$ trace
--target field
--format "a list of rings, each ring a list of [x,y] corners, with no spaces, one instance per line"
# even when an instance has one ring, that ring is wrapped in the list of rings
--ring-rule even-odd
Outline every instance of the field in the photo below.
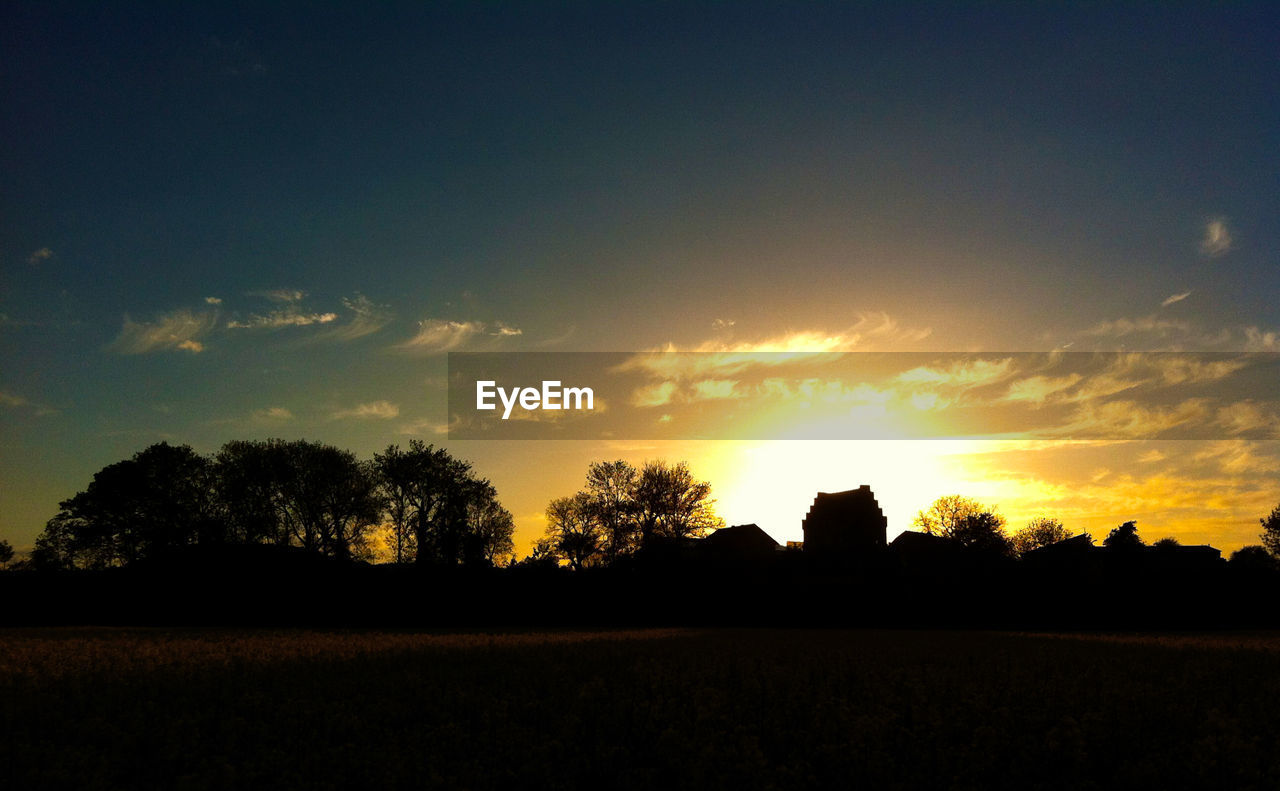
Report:
[[[283,788],[410,787],[471,788],[897,788],[1280,787],[1280,636],[1267,633],[1192,636],[1052,635],[933,631],[671,630],[433,634],[390,632],[195,630],[33,629],[0,631],[0,778],[8,788]]]

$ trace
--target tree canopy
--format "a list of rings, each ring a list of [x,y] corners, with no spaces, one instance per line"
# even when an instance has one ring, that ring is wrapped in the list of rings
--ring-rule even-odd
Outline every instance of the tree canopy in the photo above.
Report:
[[[1012,545],[1015,552],[1020,555],[1030,551],[1068,539],[1072,536],[1060,520],[1051,517],[1041,516],[1033,519],[1025,526],[1017,531],[1011,538]]]
[[[686,461],[673,464],[660,460],[647,462],[639,469],[622,460],[596,463],[589,465],[585,488],[574,495],[553,500],[547,507],[547,527],[542,548],[575,569],[614,563],[651,543],[701,537],[709,530],[723,526],[723,522],[714,512],[710,483],[695,479]]]
[[[1277,505],[1268,516],[1259,520],[1262,528],[1261,539],[1262,545],[1274,556],[1280,559],[1280,505]]]
[[[1125,550],[1134,550],[1145,546],[1137,531],[1135,519],[1123,523],[1110,532],[1103,542],[1104,546],[1114,549]]]
[[[85,490],[64,501],[36,542],[31,561],[36,567],[97,568],[127,565],[180,547],[222,544],[265,544],[296,547],[343,561],[373,558],[376,527],[386,521],[400,530],[388,543],[395,560],[404,561],[412,550],[416,559],[455,564],[490,565],[510,558],[513,526],[512,516],[498,504],[493,486],[471,473],[469,465],[429,446],[414,441],[406,453],[394,445],[372,462],[362,461],[351,452],[315,441],[230,441],[211,457],[203,457],[188,447],[159,443],[97,472]]]
[[[1005,532],[1006,519],[993,507],[988,507],[973,499],[956,494],[939,497],[928,509],[918,512],[913,524],[929,535],[936,535],[954,540],[968,548],[1004,555],[1012,554],[1012,544]]]

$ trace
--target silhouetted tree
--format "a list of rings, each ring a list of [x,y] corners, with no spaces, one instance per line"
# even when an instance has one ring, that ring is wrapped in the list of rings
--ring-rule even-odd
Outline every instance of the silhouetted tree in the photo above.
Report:
[[[1181,546],[1180,542],[1176,537],[1168,536],[1160,539],[1153,543],[1152,547],[1159,550],[1166,550],[1175,549]]]
[[[586,492],[580,492],[574,495],[553,500],[546,509],[547,526],[546,531],[547,546],[554,555],[576,570],[598,564],[603,558],[602,547],[604,536],[590,497]]]
[[[1272,510],[1268,516],[1259,520],[1262,527],[1261,540],[1264,547],[1276,557],[1280,559],[1280,504]]]
[[[1264,547],[1259,545],[1249,545],[1240,548],[1231,554],[1229,561],[1229,568],[1243,570],[1272,572],[1280,570],[1280,561]]]
[[[284,546],[299,542],[294,537],[305,535],[305,530],[297,521],[300,517],[298,509],[290,506],[288,481],[293,477],[297,454],[293,444],[277,439],[263,441],[229,441],[214,456],[214,470],[218,497],[223,506],[230,539],[238,543],[263,543]]]
[[[1104,540],[1103,545],[1109,548],[1124,550],[1134,550],[1142,548],[1145,544],[1138,535],[1136,525],[1136,520],[1130,520],[1113,529]]]
[[[958,541],[967,548],[999,556],[1010,556],[1013,552],[1012,543],[1004,531],[1005,519],[993,511],[984,511],[979,513],[965,515],[959,522],[948,537]]]
[[[927,510],[918,512],[913,524],[927,534],[952,539],[967,547],[1002,555],[1012,554],[1013,546],[1005,531],[1006,520],[992,507],[985,506],[972,499],[959,495],[949,495],[938,498]]]
[[[480,481],[467,499],[467,528],[464,540],[464,561],[467,565],[496,566],[508,565],[514,561],[514,521],[511,513],[501,506],[496,498],[496,491],[488,481]]]
[[[630,464],[622,460],[610,462],[594,462],[588,468],[585,493],[589,496],[594,514],[602,532],[602,551],[609,563],[631,553],[638,547],[640,539],[638,516],[638,506],[635,495],[640,473]]]
[[[1034,518],[1024,527],[1019,530],[1013,535],[1011,540],[1014,551],[1020,555],[1038,548],[1050,545],[1070,538],[1071,534],[1058,519],[1043,516]]]
[[[439,449],[412,439],[408,451],[392,445],[382,454],[376,455],[374,462],[393,536],[398,536],[404,552],[412,549],[416,563],[492,565],[510,554],[514,520],[497,502],[495,490],[488,481],[476,478],[468,464]]]
[[[975,500],[956,494],[943,496],[936,499],[927,510],[919,511],[912,524],[926,534],[950,537],[966,517],[990,510]]]
[[[60,503],[60,510],[36,541],[34,565],[71,568],[81,567],[94,568],[127,564],[177,547],[221,542],[226,539],[226,523],[214,493],[212,463],[186,446],[171,446],[162,441],[143,450],[127,460],[110,465],[96,473],[87,489]]]
[[[0,569],[5,569],[12,560],[14,556],[14,550],[11,544],[6,540],[0,538]]]
[[[654,539],[680,539],[703,536],[707,531],[723,527],[724,523],[714,512],[710,483],[694,479],[686,461],[672,465],[659,460],[647,462],[641,470],[634,491],[636,520],[641,543]]]

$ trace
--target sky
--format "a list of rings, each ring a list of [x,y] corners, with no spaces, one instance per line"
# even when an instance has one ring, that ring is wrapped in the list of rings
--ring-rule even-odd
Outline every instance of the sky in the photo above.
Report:
[[[415,438],[446,447],[491,480],[515,518],[520,551],[541,533],[546,502],[579,489],[591,460],[685,459],[711,486],[728,523],[757,522],[779,540],[795,540],[813,493],[872,485],[896,534],[936,497],[959,492],[998,506],[1014,526],[1045,513],[1098,537],[1128,518],[1149,541],[1167,535],[1228,550],[1256,541],[1258,520],[1280,501],[1280,395],[1264,382],[1215,400],[1196,439],[1167,439],[1158,432],[1077,439],[781,439],[764,436],[708,440],[645,435],[575,440],[450,440],[447,401],[448,352],[790,351],[962,353],[1069,352],[1280,353],[1280,13],[1273,4],[1075,4],[647,3],[404,3],[360,9],[311,4],[95,4],[5,3],[0,23],[0,535],[22,550],[94,472],[163,439],[209,453],[231,439],[309,438],[365,456]],[[1222,408],[1245,410],[1247,433]]]

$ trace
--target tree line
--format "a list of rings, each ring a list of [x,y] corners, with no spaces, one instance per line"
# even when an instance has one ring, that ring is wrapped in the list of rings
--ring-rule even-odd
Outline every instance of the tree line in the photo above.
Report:
[[[200,455],[187,445],[155,444],[96,473],[86,489],[63,501],[36,541],[30,563],[37,568],[91,569],[123,566],[192,546],[267,545],[297,548],[343,561],[372,559],[379,538],[386,544],[395,562],[457,566],[493,566],[512,559],[514,520],[498,501],[493,485],[445,451],[413,439],[406,450],[394,444],[370,460],[360,460],[352,452],[318,442],[273,440],[230,441],[212,456]]]
[[[1011,534],[1007,531],[1007,520],[995,508],[958,494],[939,497],[928,509],[919,511],[912,524],[926,534],[950,539],[967,548],[1004,557],[1018,557],[1036,549],[1071,538],[1072,534],[1059,519],[1046,516],[1035,517],[1022,528]],[[1232,554],[1232,560],[1259,567],[1273,567],[1280,563],[1280,505],[1259,520],[1262,530],[1260,536],[1261,544],[1243,547]],[[1121,551],[1140,549],[1148,546],[1139,535],[1136,520],[1128,520],[1111,530],[1102,542],[1104,547]],[[1180,542],[1172,536],[1159,539],[1149,546],[1156,549],[1167,549],[1180,546]],[[1086,540],[1092,544],[1094,538],[1085,532]]]

